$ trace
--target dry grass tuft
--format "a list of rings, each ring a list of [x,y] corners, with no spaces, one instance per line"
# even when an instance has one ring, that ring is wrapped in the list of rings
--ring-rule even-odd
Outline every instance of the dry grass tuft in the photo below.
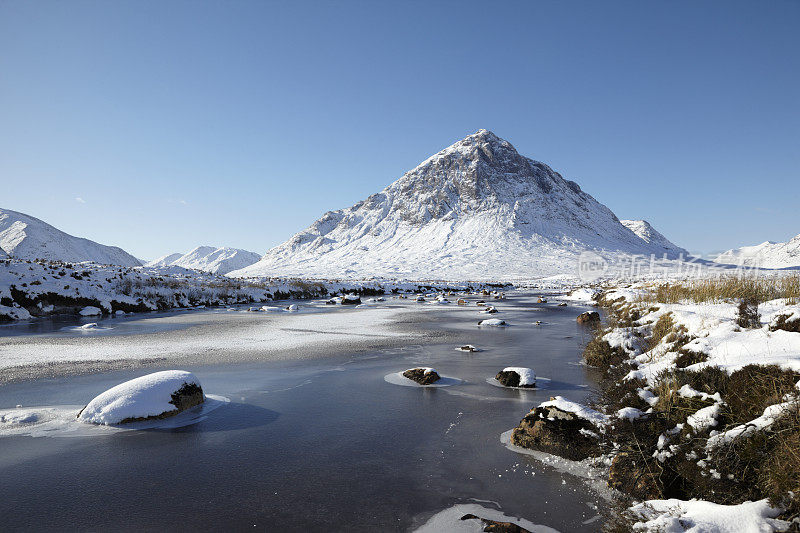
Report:
[[[665,303],[676,303],[687,301],[698,303],[712,303],[728,301],[742,301],[763,302],[779,299],[785,299],[787,304],[793,305],[800,302],[800,273],[782,276],[764,277],[725,277],[701,280],[666,283],[655,286],[649,293],[643,296],[642,301]]]

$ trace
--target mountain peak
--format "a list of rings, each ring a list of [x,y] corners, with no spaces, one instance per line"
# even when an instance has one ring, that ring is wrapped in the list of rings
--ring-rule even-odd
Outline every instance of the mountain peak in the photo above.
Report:
[[[488,130],[479,130],[435,154],[385,188],[351,207],[330,212],[284,243],[270,250],[258,263],[230,274],[234,276],[288,275],[334,277],[358,275],[372,275],[421,279],[496,279],[558,273],[574,268],[578,255],[585,250],[648,254],[679,253],[674,248],[645,240],[623,225],[610,210],[545,164],[520,155],[511,144]],[[655,234],[653,229],[642,224],[649,234]]]

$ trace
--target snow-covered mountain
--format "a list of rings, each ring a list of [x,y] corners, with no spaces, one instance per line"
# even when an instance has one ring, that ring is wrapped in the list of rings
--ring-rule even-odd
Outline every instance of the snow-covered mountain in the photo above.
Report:
[[[781,268],[800,267],[800,234],[787,242],[779,243],[769,241],[756,245],[729,250],[716,257],[713,261],[719,263],[750,267],[771,268]]]
[[[391,278],[471,280],[526,278],[576,272],[579,253],[589,250],[608,255],[621,253],[678,255],[682,249],[665,250],[662,243],[649,243],[623,225],[611,211],[546,165],[521,156],[511,144],[486,130],[480,130],[431,157],[380,192],[349,208],[330,212],[286,242],[268,251],[258,263],[228,274],[232,276],[263,276],[340,277],[378,276]]]
[[[225,247],[200,246],[185,254],[177,253],[167,255],[146,264],[149,267],[155,267],[178,266],[184,268],[198,270],[223,275],[234,270],[242,269],[256,262],[261,258],[260,254],[240,249]]]
[[[185,254],[179,253],[172,253],[158,258],[152,261],[146,262],[144,266],[151,267],[164,267],[172,265],[173,262],[181,258]]]
[[[10,257],[27,260],[40,259],[73,262],[91,261],[100,264],[127,266],[141,266],[140,261],[120,248],[103,245],[87,239],[72,236],[36,218],[17,212],[0,208],[0,248]]]
[[[661,247],[664,251],[661,253],[673,254],[677,251],[679,253],[684,253],[684,257],[689,255],[687,251],[679,247],[670,241],[662,234],[656,230],[645,220],[619,220],[622,224],[633,232],[648,244]]]

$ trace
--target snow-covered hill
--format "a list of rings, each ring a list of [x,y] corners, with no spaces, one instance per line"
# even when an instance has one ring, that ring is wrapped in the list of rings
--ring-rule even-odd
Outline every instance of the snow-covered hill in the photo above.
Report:
[[[0,248],[6,254],[14,258],[26,260],[41,259],[54,261],[77,262],[91,261],[100,264],[127,266],[141,266],[140,261],[120,248],[103,245],[87,239],[72,236],[36,218],[17,212],[0,208]]]
[[[164,267],[172,265],[174,261],[180,259],[185,254],[179,253],[175,253],[171,254],[168,254],[151,261],[145,263],[145,266],[150,267]]]
[[[688,257],[688,252],[671,242],[662,234],[656,230],[646,220],[619,220],[622,224],[633,232],[648,244],[661,247],[665,253],[673,254],[677,251],[683,254]]]
[[[729,250],[716,257],[713,261],[718,263],[749,267],[770,268],[781,268],[800,267],[800,234],[787,242],[779,243],[768,241],[758,245],[750,246]]]
[[[621,253],[678,255],[682,249],[665,250],[663,243],[649,243],[624,226],[611,211],[546,165],[521,156],[511,144],[486,130],[480,130],[431,157],[380,192],[347,209],[329,212],[305,230],[270,251],[256,264],[228,274],[232,276],[260,276],[341,277],[375,276],[416,279],[519,279],[577,272],[577,256],[583,251],[592,250],[608,256]]]
[[[185,254],[176,253],[167,255],[148,263],[147,267],[156,267],[175,266],[223,275],[234,270],[242,269],[256,262],[261,258],[260,254],[240,249],[225,247],[220,248],[207,246],[200,246]]]

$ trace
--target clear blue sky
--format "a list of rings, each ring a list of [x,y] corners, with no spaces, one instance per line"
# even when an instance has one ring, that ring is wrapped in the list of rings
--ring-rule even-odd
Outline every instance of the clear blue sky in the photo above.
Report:
[[[145,259],[203,244],[235,246],[262,252],[310,224],[325,211],[346,207],[379,190],[435,152],[478,129],[487,128],[511,142],[523,154],[547,163],[611,208],[621,218],[645,218],[675,242],[691,250],[708,251],[793,237],[800,231],[800,1],[659,1],[391,2],[0,1],[0,206],[34,215],[70,233],[121,247]]]

